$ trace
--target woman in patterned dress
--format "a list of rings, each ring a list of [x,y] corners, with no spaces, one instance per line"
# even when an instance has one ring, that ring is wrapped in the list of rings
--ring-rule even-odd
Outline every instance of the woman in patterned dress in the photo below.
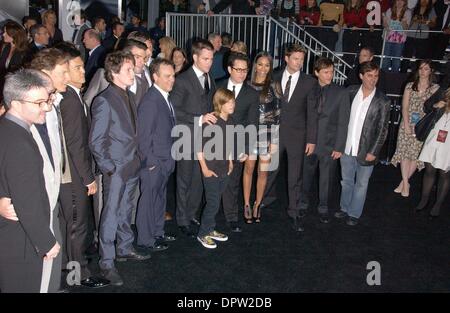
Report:
[[[268,170],[272,154],[276,152],[278,141],[278,131],[280,116],[280,105],[281,93],[272,81],[272,57],[266,52],[260,52],[255,58],[252,69],[251,81],[249,85],[259,92],[260,96],[259,110],[260,114],[258,129],[258,141],[251,145],[250,154],[249,158],[245,161],[243,179],[244,207],[244,217],[247,224],[254,222],[259,224],[261,216],[260,206],[264,193],[267,181]],[[250,206],[250,197],[253,174],[257,158],[259,155],[257,183],[256,184],[256,197],[252,210]]]
[[[410,188],[409,179],[417,169],[421,170],[424,166],[423,162],[419,161],[418,157],[422,148],[423,143],[417,140],[414,133],[414,126],[425,114],[423,108],[424,102],[434,94],[439,87],[434,81],[434,75],[431,60],[421,60],[418,64],[418,68],[414,76],[414,81],[407,84],[404,93],[402,101],[402,121],[398,135],[396,151],[391,161],[395,167],[400,162],[401,168],[402,180],[394,192],[399,193],[404,197],[408,197]]]

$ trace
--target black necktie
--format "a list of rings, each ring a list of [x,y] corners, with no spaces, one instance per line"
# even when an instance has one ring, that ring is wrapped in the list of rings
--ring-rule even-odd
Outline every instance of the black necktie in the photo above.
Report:
[[[324,93],[324,89],[323,87],[319,87],[320,89],[318,100],[318,111],[317,109],[318,114],[321,114],[323,111],[323,107],[325,99]]]
[[[74,44],[75,42],[75,40],[78,32],[78,28],[75,28],[73,32],[72,41]]]
[[[50,161],[54,171],[55,168],[54,165],[54,160],[53,160],[51,144],[50,139],[48,135],[47,127],[45,123],[43,124],[35,124],[35,126],[38,131],[41,138],[43,142],[50,160]]]
[[[285,87],[285,89],[283,97],[286,103],[287,102],[289,101],[289,96],[291,83],[292,75],[289,75],[289,77]]]
[[[233,85],[232,90],[233,93],[236,98],[236,89],[235,91],[236,87],[237,86]]]
[[[129,111],[132,124],[134,132],[136,133],[136,125],[135,114],[133,109],[133,105],[131,101],[131,97],[129,95],[127,91],[126,92],[126,100]]]
[[[204,86],[205,94],[209,94],[210,90],[209,82],[208,78],[208,74],[206,73],[203,74],[204,78]]]

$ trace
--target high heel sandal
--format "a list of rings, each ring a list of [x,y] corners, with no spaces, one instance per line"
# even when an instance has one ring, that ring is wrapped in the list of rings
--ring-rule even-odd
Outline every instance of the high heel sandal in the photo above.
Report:
[[[246,224],[251,224],[253,223],[252,212],[251,213],[250,207],[249,205],[245,205],[244,208],[244,220]]]
[[[395,194],[396,193],[401,193],[403,189],[403,182],[402,180],[396,189],[394,189]]]
[[[261,221],[261,215],[260,208],[260,204],[258,204],[257,206],[256,201],[253,206],[253,218],[255,223],[260,223]],[[256,211],[256,215],[255,213]]]

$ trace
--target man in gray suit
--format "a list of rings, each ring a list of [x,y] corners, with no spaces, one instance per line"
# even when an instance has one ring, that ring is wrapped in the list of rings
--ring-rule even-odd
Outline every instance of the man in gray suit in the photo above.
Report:
[[[84,32],[89,29],[91,28],[87,19],[85,12],[81,10],[75,14],[74,17],[74,26],[76,27],[72,35],[72,41],[75,45],[78,50],[80,51],[83,61],[86,61],[87,52],[83,44],[83,40]]]
[[[109,280],[112,285],[120,286],[124,283],[115,266],[114,261],[138,260],[139,261],[149,259],[150,255],[138,254],[133,247],[134,236],[131,226],[131,220],[132,210],[135,203],[135,194],[139,179],[140,159],[138,155],[136,108],[132,97],[126,89],[134,83],[134,59],[132,54],[120,51],[108,55],[105,64],[105,74],[110,86],[95,98],[91,108],[92,121],[89,139],[89,143],[92,153],[103,176],[104,197],[105,201],[101,216],[99,240],[100,259],[99,264],[105,278]],[[117,241],[117,248],[114,242]]]

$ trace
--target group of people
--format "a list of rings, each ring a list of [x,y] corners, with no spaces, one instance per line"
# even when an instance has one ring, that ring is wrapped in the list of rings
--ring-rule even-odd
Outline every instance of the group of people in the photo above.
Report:
[[[377,55],[381,54],[384,38],[385,42],[383,67],[386,71],[399,72],[406,72],[412,64],[407,60],[401,61],[401,57],[440,60],[444,55],[448,44],[450,31],[448,13],[450,3],[446,0],[374,0],[379,3],[380,15],[379,25],[371,25],[367,20],[374,21],[372,7],[368,5],[371,0],[258,0],[254,1],[240,0],[192,0],[188,1],[176,0],[162,1],[162,11],[175,12],[186,12],[200,14],[216,14],[225,11],[231,5],[231,14],[244,14],[271,15],[282,22],[291,21],[306,27],[306,30],[316,37],[328,48],[333,51],[339,51],[344,53],[344,59],[348,64],[353,65],[360,47],[369,45],[373,47]],[[386,30],[386,35],[383,39],[383,30]]]
[[[270,54],[262,51],[251,61],[240,42],[222,56],[226,72],[225,78],[216,81],[211,73],[220,45],[215,42],[217,33],[192,43],[192,64],[181,48],[166,49],[162,40],[160,57],[152,59],[153,42],[146,32],[133,31],[124,38],[117,36],[113,51],[104,48],[98,30],[80,27],[74,34],[72,42],[60,42],[52,47],[39,49],[24,67],[11,71],[5,78],[2,103],[5,111],[0,122],[0,291],[5,292],[56,292],[61,290],[61,271],[74,261],[80,265],[80,285],[93,288],[124,284],[115,262],[148,260],[153,252],[165,251],[177,236],[165,233],[167,186],[171,174],[176,176],[176,222],[181,234],[197,240],[202,247],[213,249],[220,242],[229,240],[225,230],[217,229],[216,220],[221,204],[230,232],[242,232],[241,219],[248,224],[258,224],[264,220],[264,209],[276,199],[273,191],[283,154],[287,156],[288,215],[293,232],[304,232],[303,218],[315,202],[313,188],[315,173],[319,171],[319,221],[328,224],[332,215],[352,226],[357,225],[363,211],[369,181],[387,135],[391,102],[378,87],[380,68],[371,58],[361,59],[357,71],[358,83],[347,88],[333,84],[334,62],[326,57],[317,58],[314,67],[314,77],[303,72],[302,67],[308,51],[298,43],[287,46],[284,57],[285,67],[275,71]],[[437,200],[430,214],[436,217],[448,191],[450,162],[447,138],[450,94],[433,84],[431,62],[425,61],[419,65],[415,81],[406,87],[404,99],[404,118],[396,157],[402,164],[402,182],[396,190],[406,197],[417,160],[425,162],[426,174],[424,179],[422,200],[416,209],[421,210],[427,206],[437,171],[440,175]],[[439,110],[436,122],[422,147],[413,141],[412,125],[423,115],[421,106],[427,98],[426,111]],[[340,210],[331,214],[329,202],[333,182],[338,177],[337,162],[342,170]],[[100,275],[94,275],[88,268],[87,251],[98,244]],[[254,171],[257,175],[255,201],[251,203]],[[138,250],[134,246],[133,219],[136,225]],[[242,127],[237,134],[226,132],[229,127]],[[78,35],[83,38],[84,56],[77,40]],[[101,62],[97,51],[104,50]]]

